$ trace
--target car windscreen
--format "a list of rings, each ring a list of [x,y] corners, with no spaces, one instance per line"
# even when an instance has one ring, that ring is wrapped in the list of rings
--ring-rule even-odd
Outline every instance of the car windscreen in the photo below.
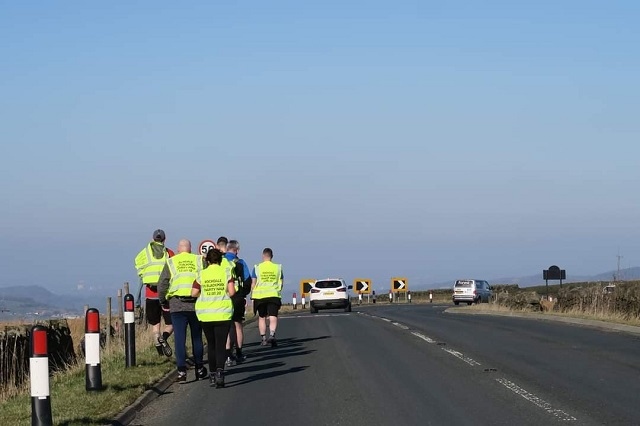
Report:
[[[320,289],[337,288],[341,287],[342,285],[341,281],[331,280],[327,280],[329,281],[318,281],[315,283],[315,287]]]
[[[472,286],[472,281],[462,281],[460,280],[455,282],[455,287],[460,288],[471,288]]]

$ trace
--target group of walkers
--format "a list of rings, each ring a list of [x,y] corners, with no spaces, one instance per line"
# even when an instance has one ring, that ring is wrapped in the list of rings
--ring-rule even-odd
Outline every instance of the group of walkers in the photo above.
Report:
[[[283,281],[282,266],[273,262],[273,250],[266,247],[262,252],[262,261],[250,269],[244,260],[239,257],[240,245],[238,241],[220,237],[215,246],[202,255],[192,253],[191,241],[185,239],[179,240],[176,254],[165,246],[166,235],[162,229],[153,232],[153,239],[137,255],[134,263],[145,290],[145,311],[158,353],[168,357],[174,356],[168,340],[174,334],[177,372],[177,382],[187,383],[186,344],[187,327],[190,332],[195,364],[195,380],[210,379],[210,385],[219,388],[225,386],[224,375],[225,368],[244,362],[246,358],[242,351],[244,340],[243,324],[245,316],[247,297],[251,297],[254,313],[259,316],[258,323],[262,346],[277,346],[276,333]],[[209,370],[204,366],[204,355],[203,332],[206,339]],[[165,325],[160,333],[162,320]]]

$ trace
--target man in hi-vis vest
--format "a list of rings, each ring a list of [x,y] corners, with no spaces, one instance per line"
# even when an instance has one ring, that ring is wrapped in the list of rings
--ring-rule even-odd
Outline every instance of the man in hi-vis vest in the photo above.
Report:
[[[168,259],[160,277],[158,285],[158,296],[162,308],[170,311],[174,331],[176,364],[178,372],[177,381],[185,384],[187,380],[186,347],[187,327],[190,331],[195,367],[196,380],[208,377],[207,370],[203,364],[203,352],[202,329],[195,311],[195,303],[197,298],[191,296],[192,286],[202,269],[203,260],[201,255],[191,253],[192,246],[190,240],[183,239],[178,242],[178,254]]]
[[[170,312],[162,309],[158,298],[157,287],[161,273],[165,265],[167,260],[173,253],[168,250],[165,246],[166,236],[164,230],[158,229],[153,233],[153,240],[142,249],[137,255],[134,261],[135,267],[143,285],[145,286],[145,310],[147,322],[152,326],[151,329],[154,336],[155,345],[157,350],[160,355],[172,356],[172,350],[167,341],[173,331]],[[164,320],[165,326],[162,335],[160,334],[161,324],[161,320]]]
[[[251,297],[254,307],[254,315],[256,311],[259,316],[258,324],[261,337],[261,345],[265,346],[269,344],[273,347],[277,346],[275,334],[277,329],[278,313],[281,306],[281,294],[283,282],[283,276],[282,265],[278,264],[272,262],[273,256],[273,251],[269,248],[265,248],[262,253],[262,263],[255,265],[252,274],[252,290]],[[267,316],[269,320],[269,339],[266,338],[267,326]]]

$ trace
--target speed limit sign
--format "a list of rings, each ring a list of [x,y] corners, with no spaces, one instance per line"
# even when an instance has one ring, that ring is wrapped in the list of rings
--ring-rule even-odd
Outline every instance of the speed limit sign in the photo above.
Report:
[[[203,240],[199,245],[198,249],[198,253],[202,255],[206,255],[209,250],[215,248],[216,248],[216,244],[211,240]]]

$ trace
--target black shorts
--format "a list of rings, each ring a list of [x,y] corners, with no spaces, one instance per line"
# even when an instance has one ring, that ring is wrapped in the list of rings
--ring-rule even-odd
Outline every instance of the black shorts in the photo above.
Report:
[[[232,318],[232,322],[243,322],[245,319],[244,314],[245,316],[246,298],[232,298],[234,311]]]
[[[160,303],[158,299],[146,299],[145,309],[147,322],[151,325],[156,325],[160,323],[161,319],[163,319],[166,325],[172,325],[171,316],[169,311],[165,311],[161,309]]]
[[[281,306],[281,298],[275,298],[256,299],[253,301],[254,305],[254,315],[257,311],[259,317],[264,318],[268,316],[278,317],[278,312]]]

